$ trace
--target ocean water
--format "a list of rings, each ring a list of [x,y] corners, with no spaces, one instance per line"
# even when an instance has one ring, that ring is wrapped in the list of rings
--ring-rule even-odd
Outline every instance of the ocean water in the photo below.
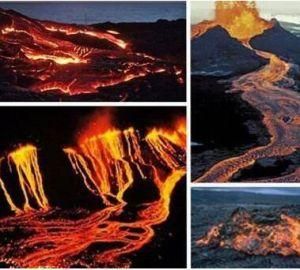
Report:
[[[83,24],[89,24],[107,22],[154,22],[160,19],[172,20],[186,17],[185,4],[184,2],[113,2],[0,2],[0,8],[8,9],[12,9],[30,17],[43,20],[51,20],[61,22]]]

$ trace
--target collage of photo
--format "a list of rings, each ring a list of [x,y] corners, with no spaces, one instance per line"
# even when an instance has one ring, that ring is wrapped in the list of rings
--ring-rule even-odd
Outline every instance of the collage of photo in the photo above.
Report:
[[[2,128],[0,134],[0,268],[46,268],[50,269],[87,268],[189,269],[300,268],[300,0],[207,0],[57,1],[0,1],[0,116]]]

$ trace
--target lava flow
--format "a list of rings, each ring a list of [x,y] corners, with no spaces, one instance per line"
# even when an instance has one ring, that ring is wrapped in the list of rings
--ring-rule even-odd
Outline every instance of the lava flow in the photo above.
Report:
[[[13,11],[0,9],[0,57],[1,61],[0,70],[2,74],[2,79],[17,87],[22,87],[36,92],[57,91],[64,94],[73,95],[88,93],[96,93],[102,88],[119,84],[152,74],[162,73],[173,76],[182,84],[181,72],[179,68],[160,59],[145,54],[132,51],[130,42],[123,40],[118,32],[112,30],[102,31],[90,26],[74,25],[32,19]]]
[[[300,139],[299,135],[300,129],[299,117],[300,111],[300,97],[298,93],[289,90],[294,83],[293,79],[287,77],[292,64],[286,62],[273,54],[257,50],[254,51],[262,57],[269,59],[269,64],[258,70],[235,79],[232,83],[232,87],[231,92],[242,91],[241,97],[255,108],[259,110],[263,116],[263,121],[271,137],[269,144],[251,149],[244,153],[243,155],[227,159],[216,164],[195,181],[197,182],[228,182],[240,171],[255,164],[259,159],[287,156],[293,154],[300,146]],[[223,11],[217,10],[216,14],[228,13],[226,17],[227,23],[222,25],[229,33],[241,41],[248,48],[252,49],[249,43],[249,39],[261,33],[266,29],[272,27],[272,23],[268,23],[264,20],[258,17],[258,13],[253,3],[250,6],[246,2],[228,2],[228,4],[216,4],[216,8],[224,8],[228,5],[232,7]],[[240,38],[232,33],[231,29],[239,28],[247,18],[252,18],[251,20],[260,30],[254,30],[250,22],[248,28],[243,29],[251,32],[247,34],[244,33]],[[270,179],[262,180],[269,182],[279,180],[283,182],[299,182],[300,178],[299,169],[291,174],[274,179]],[[235,13],[236,7],[245,7],[245,12]],[[246,18],[239,17],[249,13],[249,7],[254,15],[247,15]],[[232,17],[228,16],[232,11]],[[261,181],[255,179],[251,181]]]
[[[17,215],[0,219],[0,238],[17,228],[20,233],[8,241],[0,241],[0,261],[15,267],[70,267],[74,266],[89,267],[130,267],[131,261],[125,256],[138,251],[155,237],[154,226],[166,221],[170,213],[170,204],[172,193],[176,185],[185,176],[185,144],[186,140],[185,127],[185,120],[181,119],[170,128],[152,128],[144,132],[131,128],[120,130],[113,126],[85,128],[79,137],[76,146],[64,149],[74,171],[84,182],[86,188],[101,199],[105,206],[94,212],[86,211],[82,213],[73,210],[72,218],[68,219],[68,212],[47,206],[48,211],[22,211]],[[27,153],[23,155],[24,148],[22,148],[8,156],[20,170],[20,184],[25,183],[27,187],[33,187],[33,183],[40,184],[31,189],[31,193],[35,194],[43,186],[38,172],[31,170],[37,166],[37,159]],[[130,219],[125,218],[128,210],[126,206],[132,204],[124,199],[124,194],[139,181],[148,181],[152,183],[154,188],[153,192],[158,194],[153,201],[130,206]],[[33,177],[35,181],[24,180],[24,175]],[[10,195],[6,201],[12,200]],[[5,188],[3,193],[8,193]]]
[[[252,255],[264,255],[275,254],[285,256],[295,255],[300,256],[300,218],[290,216],[283,214],[271,221],[266,218],[266,220],[258,220],[264,218],[259,216],[259,218],[245,210],[239,209],[234,212],[229,220],[224,223],[219,224],[210,228],[208,232],[197,241],[197,245],[201,247],[228,248],[243,252]]]

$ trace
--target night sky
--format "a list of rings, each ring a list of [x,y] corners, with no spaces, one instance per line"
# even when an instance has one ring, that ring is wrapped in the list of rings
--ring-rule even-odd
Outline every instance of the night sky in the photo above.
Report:
[[[114,1],[116,2],[0,2],[0,8],[7,9],[12,9],[30,17],[43,20],[51,20],[59,22],[85,24],[89,24],[107,22],[154,22],[160,19],[174,20],[176,19],[185,18],[186,13],[185,8],[185,2],[120,2]]]

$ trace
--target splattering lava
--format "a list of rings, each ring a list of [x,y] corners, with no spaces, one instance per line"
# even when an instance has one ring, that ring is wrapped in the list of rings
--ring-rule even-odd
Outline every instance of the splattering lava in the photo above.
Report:
[[[186,142],[185,119],[178,119],[171,128],[154,127],[142,132],[132,127],[122,130],[110,125],[100,128],[93,126],[84,130],[78,139],[76,145],[62,149],[70,162],[70,169],[80,176],[88,191],[102,199],[104,207],[100,206],[98,211],[72,212],[72,218],[67,218],[63,211],[51,205],[51,198],[47,198],[43,183],[43,175],[39,166],[38,151],[34,145],[25,145],[8,154],[1,159],[2,168],[7,165],[11,172],[18,176],[19,185],[23,199],[16,200],[14,191],[10,191],[9,179],[0,178],[0,194],[4,196],[13,214],[0,219],[0,261],[15,267],[130,267],[131,262],[128,256],[138,251],[155,237],[155,231],[154,226],[162,223],[167,220],[170,213],[170,204],[173,190],[178,182],[184,178],[186,172],[185,165],[185,152]],[[124,199],[124,193],[135,185],[136,181],[148,181],[152,183],[154,188],[153,192],[157,195],[155,199],[138,205],[130,206],[130,218],[124,219],[126,215],[128,202]]]
[[[102,31],[90,26],[65,24],[47,21],[42,21],[30,18],[11,10],[0,9],[0,52],[2,80],[6,81],[15,86],[25,88],[38,93],[49,91],[57,91],[62,94],[73,95],[92,93],[96,93],[102,88],[116,85],[153,74],[166,74],[174,77],[179,84],[183,84],[182,70],[170,63],[143,53],[132,51],[130,41],[122,39],[120,33],[112,30]]]

